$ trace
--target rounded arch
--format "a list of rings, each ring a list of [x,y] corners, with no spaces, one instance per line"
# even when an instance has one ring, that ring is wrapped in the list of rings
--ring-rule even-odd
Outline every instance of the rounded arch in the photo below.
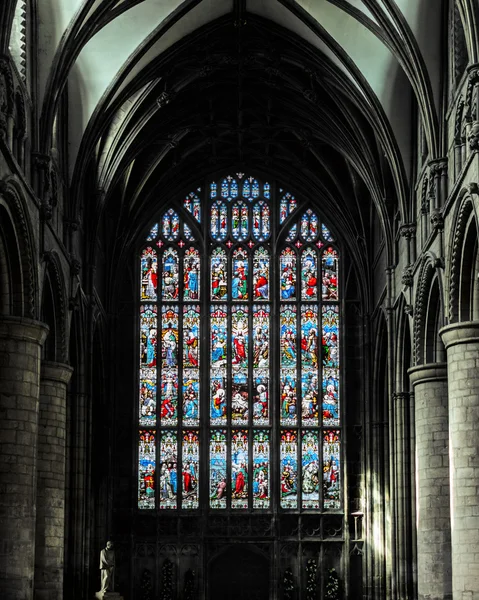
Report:
[[[462,200],[459,205],[454,221],[450,254],[450,260],[448,300],[449,308],[448,315],[450,324],[457,322],[471,320],[479,313],[478,298],[479,292],[477,279],[474,275],[478,268],[477,235],[477,223],[473,200],[470,194],[464,189]]]
[[[9,216],[7,220],[11,223],[5,227],[10,229],[9,237],[12,244],[15,239],[15,246],[9,248],[19,255],[15,267],[14,277],[17,281],[13,295],[13,314],[36,319],[38,286],[36,279],[33,256],[33,234],[31,224],[25,210],[21,192],[18,188],[18,183],[11,178],[0,182],[0,204]]]
[[[46,253],[45,258],[46,263],[42,289],[41,320],[50,326],[50,333],[43,348],[44,354],[46,359],[58,362],[66,362],[67,358],[66,337],[66,295],[60,262],[57,254],[54,251]]]
[[[444,317],[444,299],[442,279],[440,272],[435,266],[435,257],[431,255],[426,255],[422,263],[416,295],[413,331],[414,335],[413,359],[414,365],[416,365],[444,360],[444,349],[438,334],[439,328],[443,325]]]

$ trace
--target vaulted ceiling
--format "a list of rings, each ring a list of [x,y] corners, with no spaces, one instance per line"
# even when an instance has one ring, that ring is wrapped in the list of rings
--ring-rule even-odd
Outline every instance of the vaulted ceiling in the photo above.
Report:
[[[403,221],[409,220],[409,186],[413,172],[411,149],[419,114],[431,159],[442,155],[439,115],[444,74],[440,70],[444,19],[443,0],[42,0],[37,4],[40,65],[38,77],[42,151],[48,152],[53,143],[55,118],[66,89],[68,93],[69,177],[75,206],[93,195],[100,211],[113,201],[126,225],[122,235],[133,239],[158,209],[158,203],[209,173],[236,165],[254,166],[285,180],[297,191],[316,196],[338,224],[355,240],[368,236],[366,207],[372,202],[388,239],[393,215],[399,209]]]

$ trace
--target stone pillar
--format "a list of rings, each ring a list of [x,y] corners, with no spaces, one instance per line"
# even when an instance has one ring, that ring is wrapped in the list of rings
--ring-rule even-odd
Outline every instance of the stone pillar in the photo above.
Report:
[[[479,322],[464,322],[441,328],[440,333],[447,351],[449,418],[451,513],[452,576],[453,600],[479,600],[479,512],[478,501],[479,479]]]
[[[63,591],[65,494],[66,410],[66,388],[72,373],[72,368],[64,364],[45,361],[42,365],[40,387],[40,404],[38,442],[37,497],[37,506],[34,596],[35,600],[63,600]]]
[[[417,541],[418,583],[418,600],[443,600],[452,599],[451,548],[449,472],[449,452],[447,370],[446,363],[420,365],[409,370],[410,380],[415,392],[416,463]]]
[[[46,326],[33,320],[15,317],[0,317],[0,587],[2,600],[31,600],[33,592],[36,503],[36,474],[40,363],[40,351],[48,331]]]

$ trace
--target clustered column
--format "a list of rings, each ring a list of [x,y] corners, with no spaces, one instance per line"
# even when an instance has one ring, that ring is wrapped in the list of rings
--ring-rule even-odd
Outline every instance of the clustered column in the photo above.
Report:
[[[2,316],[0,320],[0,587],[2,600],[31,600],[33,592],[35,535],[36,473],[40,364],[41,348],[49,329],[42,324],[29,319]]]
[[[447,367],[445,363],[418,366],[409,370],[410,380],[414,387],[415,402],[416,456],[417,526],[418,600],[444,600],[452,598],[451,575],[451,552],[449,468]]]
[[[451,507],[452,572],[453,600],[479,600],[479,521],[478,502],[479,478],[479,322],[464,322],[445,327],[440,332],[447,351],[449,416]]]
[[[53,362],[43,362],[41,371],[39,428],[38,439],[37,506],[35,570],[35,600],[61,600],[63,596],[64,536],[65,484],[66,420],[66,388],[72,373],[72,368],[67,365]]]

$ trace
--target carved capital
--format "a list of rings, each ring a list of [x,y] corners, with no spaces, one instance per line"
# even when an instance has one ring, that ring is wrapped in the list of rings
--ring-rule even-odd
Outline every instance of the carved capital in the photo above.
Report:
[[[51,159],[50,155],[41,153],[33,153],[33,157],[34,165],[38,170],[42,171],[49,170],[50,168],[51,163]]]
[[[157,100],[157,104],[160,109],[170,103],[173,99],[174,97],[174,93],[172,92],[163,91],[158,97]]]
[[[407,287],[412,287],[414,280],[412,269],[411,265],[409,265],[404,268],[401,280],[403,285]]]
[[[479,186],[477,182],[472,182],[467,185],[468,192],[472,195],[472,194],[479,195]]]
[[[408,316],[413,316],[414,312],[414,309],[412,305],[411,304],[407,304],[406,306],[405,304],[404,310],[405,314],[410,315]]]
[[[50,202],[48,201],[43,201],[40,206],[40,216],[43,221],[49,221],[52,219],[53,213],[53,208]]]
[[[437,175],[439,176],[447,173],[448,163],[448,158],[440,158],[434,160],[430,162],[429,167],[429,171],[431,178]]]

